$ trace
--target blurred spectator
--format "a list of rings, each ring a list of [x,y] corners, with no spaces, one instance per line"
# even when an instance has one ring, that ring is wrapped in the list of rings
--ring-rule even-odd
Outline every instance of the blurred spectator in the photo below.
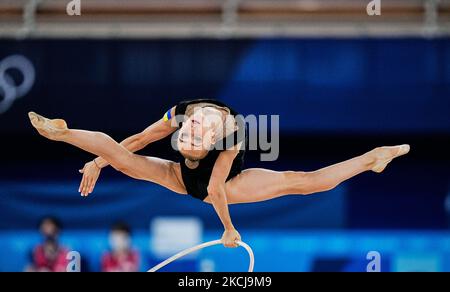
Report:
[[[109,239],[110,246],[111,250],[104,255],[102,259],[102,272],[135,272],[139,271],[139,266],[140,258],[138,252],[132,249],[131,244],[131,234],[129,226],[123,223],[118,223],[113,226],[110,232]]]
[[[26,271],[33,272],[66,272],[67,261],[66,256],[69,250],[59,244],[58,239],[61,229],[61,225],[57,219],[52,217],[45,217],[40,221],[39,230],[43,238],[43,242],[35,247],[32,252],[31,259],[31,264],[26,269]]]

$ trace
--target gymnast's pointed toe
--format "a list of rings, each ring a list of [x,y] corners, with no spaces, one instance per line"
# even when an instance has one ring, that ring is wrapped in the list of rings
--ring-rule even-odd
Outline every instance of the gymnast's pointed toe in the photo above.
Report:
[[[373,165],[371,170],[377,173],[383,172],[386,168],[394,159],[407,154],[410,152],[410,145],[405,144],[397,146],[389,147],[381,147],[374,150],[375,157]]]
[[[61,119],[57,119],[51,120],[40,115],[34,112],[28,112],[28,116],[33,127],[37,130],[39,134],[51,140],[60,140],[63,135],[69,130],[65,121]]]

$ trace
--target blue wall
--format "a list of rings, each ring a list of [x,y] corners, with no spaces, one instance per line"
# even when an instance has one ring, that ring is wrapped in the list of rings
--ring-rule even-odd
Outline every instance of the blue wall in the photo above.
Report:
[[[207,229],[206,239],[217,238],[220,225],[212,207],[190,198],[176,195],[152,184],[128,179],[110,169],[104,171],[94,194],[88,198],[81,198],[77,192],[80,167],[93,157],[66,145],[51,143],[36,136],[25,115],[30,110],[65,118],[72,127],[104,131],[118,140],[143,129],[162,116],[169,107],[186,98],[209,97],[221,99],[245,114],[280,114],[281,128],[281,154],[278,162],[261,164],[257,159],[258,153],[249,153],[247,166],[286,170],[312,170],[355,156],[374,147],[386,144],[412,143],[412,154],[395,162],[381,175],[366,173],[329,192],[309,197],[288,197],[259,204],[232,206],[231,210],[235,223],[256,249],[259,270],[318,270],[334,266],[338,270],[360,270],[364,265],[364,252],[372,246],[386,253],[386,264],[390,270],[400,270],[402,256],[430,259],[437,270],[450,270],[448,260],[448,227],[450,216],[443,203],[450,189],[449,154],[450,138],[450,39],[399,39],[271,39],[247,40],[0,40],[0,60],[12,54],[24,54],[36,67],[36,83],[28,95],[15,102],[12,108],[0,116],[0,246],[0,270],[21,270],[30,248],[38,239],[34,231],[39,218],[50,213],[60,217],[66,229],[65,242],[89,255],[90,269],[96,271],[100,250],[106,249],[106,233],[111,224],[118,220],[127,220],[136,231],[137,246],[145,250],[149,221],[158,216],[199,216]],[[165,140],[144,149],[144,154],[172,159],[174,155]],[[218,270],[233,270],[232,263],[218,259],[226,256],[216,249],[203,253],[216,262]],[[378,234],[375,230],[393,230],[390,237]],[[329,257],[320,253],[317,247],[327,248]],[[372,229],[376,233],[352,232],[360,229]],[[351,242],[358,242],[365,248],[357,249]],[[93,248],[86,247],[83,243],[93,243]],[[239,265],[247,259],[241,255]],[[12,71],[12,78],[21,79]],[[269,240],[276,236],[276,244]]]
[[[50,116],[65,117],[72,127],[104,131],[117,139],[136,133],[157,119],[172,105],[185,98],[216,97],[232,105],[244,114],[280,114],[282,136],[280,159],[275,163],[259,163],[257,153],[249,153],[247,167],[264,167],[280,170],[313,170],[348,158],[384,144],[411,143],[413,150],[409,156],[398,161],[382,175],[365,174],[347,183],[334,194],[319,195],[315,198],[288,198],[249,207],[236,206],[238,214],[286,214],[286,218],[273,215],[267,219],[267,224],[286,228],[309,227],[388,228],[447,228],[444,200],[449,189],[450,175],[448,171],[450,138],[450,39],[289,39],[223,40],[56,40],[0,41],[0,59],[11,54],[25,54],[36,67],[36,84],[28,95],[15,102],[12,108],[0,116],[0,133],[7,143],[2,143],[1,170],[0,227],[5,228],[26,228],[46,211],[55,210],[67,218],[82,207],[99,227],[111,222],[102,215],[109,210],[116,218],[129,214],[123,210],[139,210],[127,216],[139,229],[146,225],[137,218],[149,218],[170,204],[174,213],[196,213],[199,202],[175,197],[170,193],[148,184],[138,183],[104,171],[95,196],[84,201],[76,197],[78,170],[91,156],[71,147],[46,141],[37,136],[29,125],[26,114],[30,109]],[[167,140],[148,147],[143,154],[175,159]],[[85,227],[83,221],[71,216],[69,227]],[[343,206],[341,211],[333,212],[322,206],[320,197],[325,204]],[[211,208],[202,208],[201,215],[204,219],[212,215]],[[155,202],[160,204],[151,215],[146,212]],[[330,219],[314,216],[322,211],[328,214]],[[30,209],[22,214],[17,212],[21,205]],[[257,225],[242,219],[246,227],[252,228]],[[154,203],[148,193],[158,193]],[[90,210],[84,206],[92,204],[100,207]],[[65,210],[69,202],[78,208]],[[131,194],[129,199],[122,198],[123,192]],[[304,211],[311,202],[311,213]],[[260,222],[264,216],[260,215],[254,222]]]
[[[177,195],[163,188],[150,183],[124,179],[120,180],[100,182],[94,194],[87,198],[83,198],[77,193],[78,187],[78,181],[60,182],[56,181],[38,182],[27,181],[23,183],[0,181],[0,230],[14,230],[31,228],[35,227],[38,219],[50,214],[59,217],[66,229],[106,229],[120,219],[129,223],[133,228],[144,230],[148,229],[153,218],[160,216],[192,216],[199,217],[207,229],[218,229],[221,225],[211,206],[188,196]],[[283,228],[340,228],[346,225],[345,187],[340,187],[327,194],[319,195],[315,197],[289,197],[264,203],[231,206],[233,216],[235,224],[243,228],[266,228],[270,229]]]
[[[243,229],[242,232],[244,240],[251,245],[255,254],[255,272],[294,272],[317,271],[365,272],[369,261],[366,257],[370,251],[378,251],[381,256],[381,271],[450,271],[450,234],[446,232],[425,232],[421,231],[407,232],[395,232],[389,231],[367,232],[362,231],[350,232],[321,231],[317,232],[291,232],[271,230],[255,231]],[[214,271],[246,271],[248,266],[248,254],[242,249],[227,249],[220,246],[203,249],[197,257],[186,261],[180,260],[163,269],[163,271],[202,271],[202,261],[208,261],[208,267],[212,266]],[[75,250],[81,253],[83,271],[99,271],[101,255],[108,250],[107,233],[101,230],[89,231],[73,231],[65,232],[61,239],[62,243],[71,250]],[[40,241],[36,233],[30,232],[21,232],[21,234],[7,232],[0,234],[0,271],[22,271],[29,260],[28,254],[34,245]],[[146,231],[134,232],[133,239],[133,245],[141,254],[141,271],[146,271],[164,259],[157,258],[149,248],[151,238]],[[220,235],[220,230],[204,234],[203,241],[216,240]]]
[[[258,40],[124,41],[56,41],[42,40],[17,42],[4,40],[0,41],[0,58],[16,53],[22,53],[31,59],[37,70],[37,82],[31,94],[16,103],[14,108],[0,118],[0,132],[24,131],[23,115],[30,108],[51,114],[60,114],[79,127],[94,127],[108,131],[136,131],[162,115],[166,109],[181,99],[201,97],[213,97],[222,99],[246,114],[281,114],[282,131],[291,132],[386,133],[450,133],[450,39],[282,39]],[[129,118],[126,123],[115,123],[111,116]],[[100,110],[106,105],[108,110]]]

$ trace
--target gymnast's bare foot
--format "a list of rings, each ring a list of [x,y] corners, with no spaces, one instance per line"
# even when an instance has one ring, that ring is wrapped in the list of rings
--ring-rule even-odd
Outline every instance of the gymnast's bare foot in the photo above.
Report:
[[[68,131],[67,125],[65,121],[61,119],[55,119],[51,120],[44,117],[33,112],[29,112],[28,116],[34,128],[36,128],[39,134],[51,140],[60,141],[63,137]]]
[[[381,173],[393,159],[407,154],[410,150],[410,145],[405,144],[403,145],[388,147],[380,147],[373,150],[367,154],[371,157],[370,170],[371,170],[377,173]]]

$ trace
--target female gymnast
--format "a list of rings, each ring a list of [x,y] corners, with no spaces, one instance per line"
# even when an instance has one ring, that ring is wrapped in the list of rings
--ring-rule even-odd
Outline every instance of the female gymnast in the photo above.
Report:
[[[41,135],[51,140],[68,143],[93,154],[99,157],[88,163],[80,171],[83,175],[79,191],[83,197],[92,193],[102,168],[110,165],[117,170],[133,178],[153,182],[182,195],[188,194],[207,203],[212,204],[225,229],[221,242],[227,247],[237,247],[237,242],[242,239],[233,224],[228,209],[228,204],[254,203],[292,194],[305,195],[331,190],[341,183],[365,171],[382,172],[392,160],[409,152],[409,145],[376,148],[360,156],[313,172],[291,171],[280,172],[264,169],[252,169],[242,170],[245,150],[245,125],[236,111],[219,101],[202,99],[182,102],[172,108],[159,120],[141,132],[126,139],[120,144],[104,133],[81,130],[69,129],[65,121],[60,119],[51,120],[32,112],[28,113],[32,124]],[[182,162],[178,163],[157,158],[133,154],[151,143],[166,137],[175,132],[178,133],[174,147],[182,156]]]

